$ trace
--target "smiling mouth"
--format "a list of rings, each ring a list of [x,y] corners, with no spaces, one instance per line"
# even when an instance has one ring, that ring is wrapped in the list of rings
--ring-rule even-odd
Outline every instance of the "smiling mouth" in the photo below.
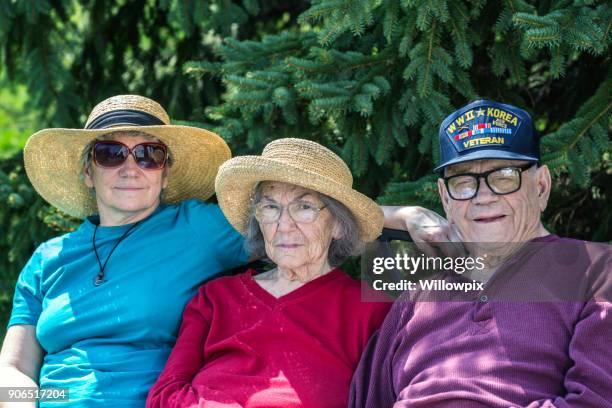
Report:
[[[498,215],[500,216],[483,217],[475,218],[474,221],[478,223],[490,223],[498,221],[504,218],[506,216],[504,215]]]

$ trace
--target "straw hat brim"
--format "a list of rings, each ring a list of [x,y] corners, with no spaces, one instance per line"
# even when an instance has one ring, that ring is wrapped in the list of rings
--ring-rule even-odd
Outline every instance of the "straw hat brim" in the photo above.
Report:
[[[359,226],[362,240],[366,242],[373,241],[381,234],[384,222],[384,217],[381,209],[373,200],[353,189],[321,175],[288,164],[258,156],[241,156],[229,160],[220,167],[215,184],[215,188],[219,204],[228,221],[239,231],[244,234],[246,230],[246,226],[254,187],[260,181],[278,181],[296,185],[322,193],[339,201],[349,209],[355,218]]]
[[[207,199],[214,194],[214,182],[219,166],[231,157],[230,149],[223,139],[215,133],[200,128],[178,125],[158,125],[154,126],[120,126],[111,128],[91,130],[55,128],[42,130],[32,135],[28,140],[24,149],[24,160],[26,173],[37,192],[48,202],[69,215],[81,218],[97,213],[97,205],[92,193],[85,185],[81,177],[82,171],[81,155],[86,145],[99,136],[118,131],[140,131],[157,138],[167,145],[173,157],[173,163],[169,170],[168,184],[164,197],[164,202],[176,203],[189,198]]]

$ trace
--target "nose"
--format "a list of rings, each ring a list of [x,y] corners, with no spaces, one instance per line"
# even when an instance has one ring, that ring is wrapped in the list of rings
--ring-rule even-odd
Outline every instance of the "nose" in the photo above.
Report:
[[[290,217],[289,211],[287,207],[285,207],[282,211],[280,217],[278,221],[278,231],[289,231],[294,229],[295,227],[295,222],[291,216]]]
[[[486,182],[484,178],[480,177],[479,180],[479,187],[476,196],[472,198],[472,203],[479,205],[485,205],[491,202],[497,201],[498,197],[489,187]]]
[[[133,177],[139,174],[140,170],[132,154],[130,154],[127,159],[121,166],[119,172],[121,176],[126,177]]]

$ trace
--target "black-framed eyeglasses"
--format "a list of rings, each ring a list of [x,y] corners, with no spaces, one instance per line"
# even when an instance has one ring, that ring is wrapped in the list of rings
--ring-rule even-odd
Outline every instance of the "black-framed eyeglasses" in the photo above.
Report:
[[[469,200],[475,197],[478,193],[480,186],[480,179],[483,177],[487,185],[492,192],[497,195],[504,195],[513,193],[517,191],[521,188],[522,180],[522,173],[535,165],[537,163],[530,163],[520,166],[506,166],[494,169],[481,173],[462,173],[443,178],[445,184],[450,197],[455,200]]]
[[[295,222],[305,224],[314,222],[320,213],[326,206],[324,205],[319,207],[314,204],[307,201],[296,201],[289,203],[286,207],[274,202],[263,201],[256,204],[255,209],[255,217],[261,224],[269,224],[278,222],[282,215],[283,210],[287,208],[290,216]]]

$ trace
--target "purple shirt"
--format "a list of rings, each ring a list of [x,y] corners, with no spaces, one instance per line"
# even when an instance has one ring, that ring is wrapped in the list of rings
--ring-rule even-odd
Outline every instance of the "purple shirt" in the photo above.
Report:
[[[612,407],[612,305],[609,297],[612,266],[612,252],[609,245],[595,244],[549,236],[537,241],[562,241],[570,244],[576,252],[570,257],[580,262],[559,262],[539,253],[529,255],[529,260],[521,259],[521,270],[529,270],[530,265],[553,265],[559,276],[586,275],[593,277],[590,281],[590,301],[491,300],[479,293],[471,301],[415,302],[403,296],[396,301],[379,331],[371,338],[353,378],[349,407],[505,407],[526,406],[531,407]],[[484,292],[495,286],[497,272],[486,285]],[[503,284],[495,287],[501,294]],[[547,268],[545,278],[552,275]]]

